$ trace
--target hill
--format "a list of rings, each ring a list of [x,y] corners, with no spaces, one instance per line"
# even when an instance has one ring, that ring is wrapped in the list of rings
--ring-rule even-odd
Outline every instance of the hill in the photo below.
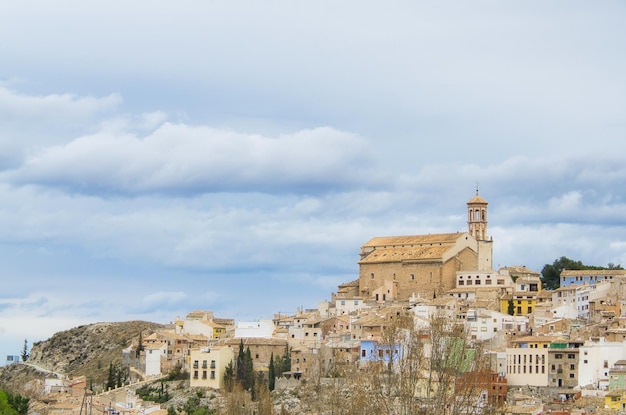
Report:
[[[57,333],[47,340],[33,344],[27,364],[14,364],[0,368],[0,388],[9,390],[22,391],[29,382],[42,378],[42,372],[54,372],[70,378],[85,375],[89,381],[96,385],[106,382],[110,363],[116,365],[121,363],[122,350],[130,345],[133,339],[139,336],[140,332],[147,333],[165,327],[161,324],[142,321],[127,321],[129,322],[97,323],[81,326]]]

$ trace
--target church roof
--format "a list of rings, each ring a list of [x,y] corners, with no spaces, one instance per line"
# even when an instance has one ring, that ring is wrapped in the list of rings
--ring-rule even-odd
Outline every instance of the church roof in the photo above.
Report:
[[[448,245],[438,246],[416,247],[401,247],[377,248],[361,260],[359,262],[360,264],[367,263],[373,263],[424,260],[442,260],[444,253],[451,249],[452,246]]]
[[[376,247],[395,246],[408,245],[431,244],[438,244],[443,243],[448,244],[452,244],[464,234],[457,231],[457,233],[431,234],[420,235],[398,236],[376,237],[373,238],[363,245],[363,247]]]
[[[488,204],[488,202],[478,195],[478,192],[474,197],[467,202],[469,204]]]

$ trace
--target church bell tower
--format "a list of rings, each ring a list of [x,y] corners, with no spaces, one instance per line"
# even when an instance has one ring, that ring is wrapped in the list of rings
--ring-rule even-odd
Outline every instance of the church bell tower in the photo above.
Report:
[[[493,245],[493,240],[488,236],[487,229],[487,208],[488,202],[479,196],[477,188],[476,195],[467,202],[468,210],[468,231],[477,242],[478,266],[479,270],[487,271],[492,269]]]
[[[468,210],[468,231],[477,241],[484,241],[488,239],[487,234],[487,208],[488,202],[479,196],[477,188],[476,194],[472,199],[467,202]]]

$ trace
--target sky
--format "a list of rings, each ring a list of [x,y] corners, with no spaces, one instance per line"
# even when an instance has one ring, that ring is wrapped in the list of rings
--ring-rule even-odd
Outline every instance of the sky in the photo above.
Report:
[[[359,247],[374,237],[467,231],[466,203],[477,191],[489,202],[489,233],[494,239],[494,267],[524,265],[536,271],[563,255],[590,265],[626,264],[626,4],[621,1],[365,1],[198,1],[40,1],[0,2],[0,290],[0,360],[59,331],[94,322],[140,320],[167,323],[194,310],[213,310],[216,316],[249,321],[316,307],[342,284],[358,278]]]

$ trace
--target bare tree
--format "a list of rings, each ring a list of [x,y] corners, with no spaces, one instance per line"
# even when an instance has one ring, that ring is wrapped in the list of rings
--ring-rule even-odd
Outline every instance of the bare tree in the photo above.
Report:
[[[489,398],[494,374],[489,368],[490,362],[489,356],[484,351],[482,345],[472,341],[463,324],[458,323],[442,315],[436,315],[431,318],[429,327],[425,330],[416,330],[410,318],[399,318],[386,326],[374,354],[376,358],[366,364],[363,368],[356,385],[352,385],[354,395],[368,392],[370,397],[368,410],[376,413],[400,415],[427,414],[447,415],[458,414],[474,415],[495,413],[499,404],[498,400]]]

